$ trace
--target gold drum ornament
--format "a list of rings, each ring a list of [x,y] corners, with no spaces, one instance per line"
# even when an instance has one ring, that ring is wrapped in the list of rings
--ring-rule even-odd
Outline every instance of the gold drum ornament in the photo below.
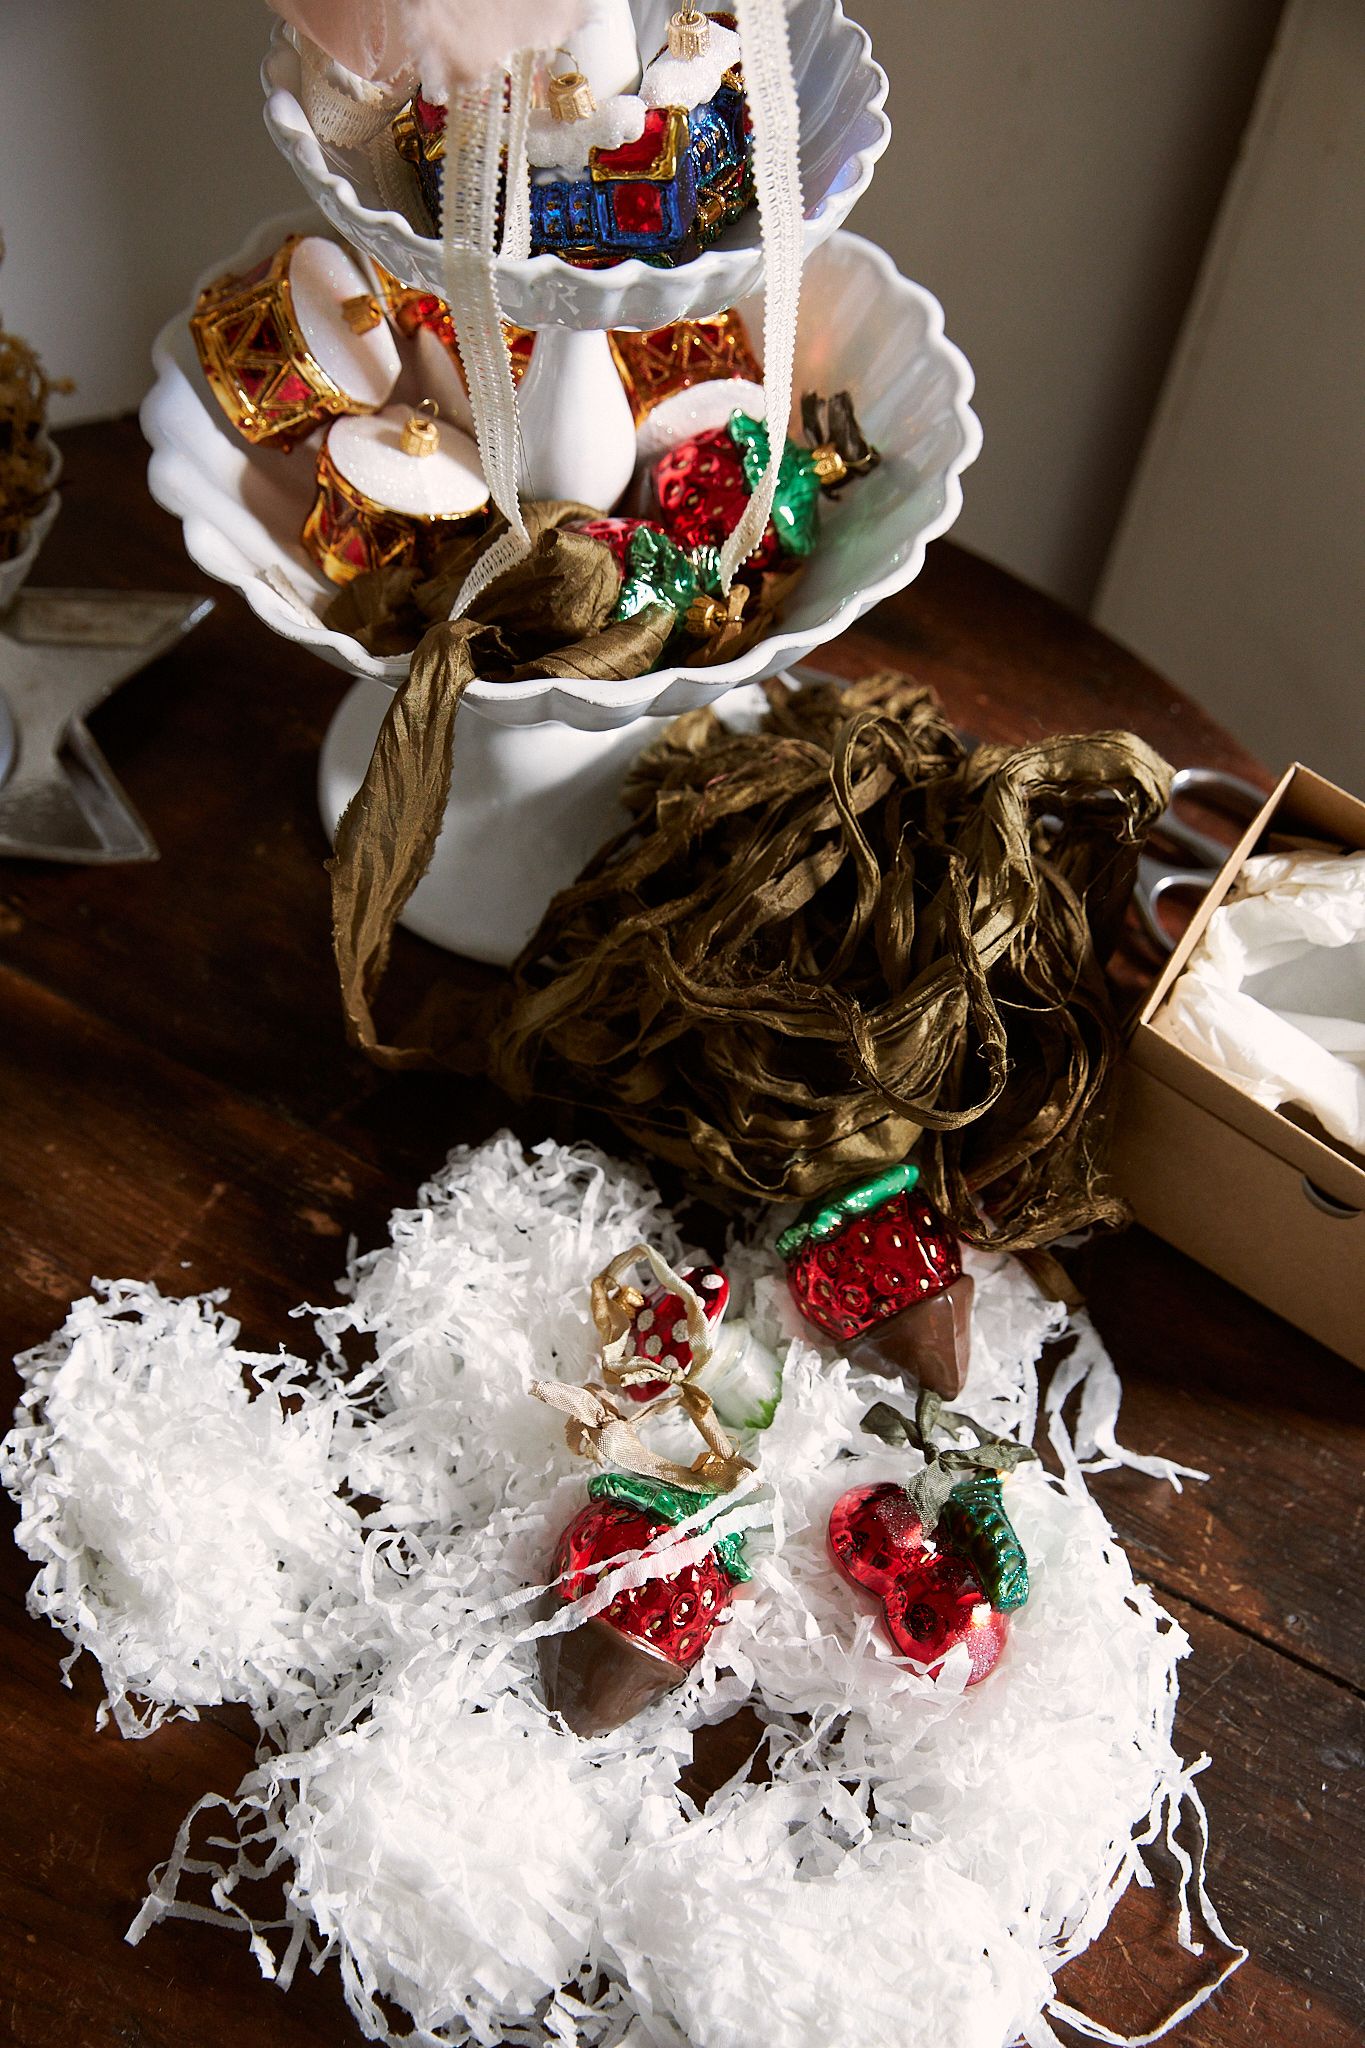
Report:
[[[374,412],[389,399],[401,369],[396,343],[386,320],[358,321],[358,303],[369,298],[372,287],[356,261],[341,245],[323,236],[293,235],[253,270],[217,280],[201,292],[189,324],[205,377],[229,421],[249,442],[286,452],[324,423],[341,416]]]
[[[430,400],[417,410],[397,404],[371,416],[334,421],[318,458],[316,496],[302,532],[303,545],[326,577],[342,585],[369,571],[392,566],[428,566],[438,545],[455,533],[477,530],[488,519],[488,492],[473,438],[439,418]]]

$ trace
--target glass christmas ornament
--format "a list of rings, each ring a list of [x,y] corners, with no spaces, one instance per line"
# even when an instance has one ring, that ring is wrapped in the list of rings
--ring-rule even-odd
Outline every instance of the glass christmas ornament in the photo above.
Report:
[[[457,532],[477,529],[488,517],[488,494],[474,441],[456,427],[407,408],[395,405],[375,415],[334,422],[317,460],[317,491],[302,532],[303,546],[329,579],[342,584],[367,571],[393,565],[425,562],[433,545]]]
[[[701,1561],[618,1594],[606,1607],[571,1630],[539,1639],[540,1668],[547,1704],[580,1737],[609,1733],[684,1681],[731,1605],[734,1585],[749,1578],[742,1536],[720,1538]],[[645,1548],[670,1528],[705,1509],[718,1495],[674,1487],[629,1472],[598,1473],[589,1484],[589,1503],[562,1532],[556,1549],[551,1607],[574,1602],[595,1591],[610,1561]]]
[[[576,69],[550,76],[547,107],[533,111],[527,140],[531,166],[530,243],[532,255],[552,254],[578,267],[607,267],[634,256],[659,265],[674,265],[700,253],[752,205],[754,197],[749,122],[731,17],[698,20],[706,35],[705,52],[680,64],[666,50],[645,73],[640,96],[619,93],[600,102],[587,75]],[[446,109],[419,91],[392,121],[394,146],[415,171],[433,235],[441,223]]]
[[[849,1580],[883,1597],[921,1552],[924,1542],[922,1519],[903,1488],[892,1481],[852,1488],[836,1502],[828,1523],[828,1543],[832,1558]]]
[[[970,1363],[970,1313],[974,1282],[963,1272],[959,1244],[945,1219],[917,1193],[918,1167],[905,1163],[807,1209],[777,1241],[777,1250],[787,1263],[789,1286],[803,1315],[860,1361],[914,1380],[950,1398],[962,1390]]]
[[[666,452],[653,466],[652,481],[661,524],[681,546],[720,548],[739,521],[768,464],[769,444],[765,422],[737,410],[725,425],[697,435]],[[879,458],[862,437],[846,393],[829,401],[830,438],[822,437],[827,415],[818,400],[806,400],[807,429],[820,436],[812,447],[786,442],[769,524],[746,566],[752,572],[774,567],[785,557],[806,558],[814,550],[819,534],[819,502],[822,491],[835,492],[853,476],[872,469]]]
[[[708,320],[683,322],[649,332],[613,331],[608,337],[634,417],[639,461],[650,463],[676,445],[700,433],[723,427],[736,412],[760,413],[763,405],[762,370],[741,314],[731,308]]]
[[[970,1566],[954,1554],[927,1548],[888,1591],[882,1605],[887,1631],[899,1654],[910,1662],[934,1665],[960,1644],[965,1645],[969,1659],[968,1687],[981,1681],[997,1664],[1009,1635],[1009,1616],[992,1608]]]
[[[887,1634],[901,1655],[916,1664],[935,1664],[960,1642],[966,1644],[972,1666],[968,1684],[979,1682],[995,1665],[1008,1638],[1008,1613],[992,1602],[970,1559],[954,1548],[947,1516],[936,1537],[926,1539],[920,1515],[906,1490],[891,1482],[854,1488],[836,1502],[827,1527],[830,1555],[847,1580],[879,1598]]]
[[[370,297],[369,282],[350,254],[328,238],[314,235],[290,235],[272,254],[244,273],[223,276],[200,292],[189,325],[205,378],[227,417],[248,442],[286,451],[331,418],[374,411],[388,400],[401,368],[394,338],[384,321],[355,325],[345,309]]]
[[[630,1385],[625,1389],[633,1399],[640,1401],[652,1399],[674,1381],[690,1374],[694,1367],[694,1354],[683,1298],[676,1292],[657,1286],[646,1293],[633,1317],[637,1357],[656,1361],[667,1370],[668,1377]],[[681,1277],[699,1296],[707,1324],[718,1327],[730,1299],[730,1282],[719,1268],[709,1266],[685,1270]]]

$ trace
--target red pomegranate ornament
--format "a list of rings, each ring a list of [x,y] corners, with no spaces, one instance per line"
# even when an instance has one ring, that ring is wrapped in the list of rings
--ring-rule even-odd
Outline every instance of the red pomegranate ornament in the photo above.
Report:
[[[701,1561],[623,1592],[572,1630],[540,1638],[540,1669],[547,1703],[579,1737],[597,1736],[620,1726],[684,1681],[730,1608],[734,1585],[749,1578],[742,1535],[720,1537]],[[589,1484],[590,1502],[562,1532],[556,1551],[554,1604],[577,1601],[595,1590],[609,1561],[645,1548],[674,1525],[702,1510],[718,1496],[709,1490],[684,1489],[627,1471],[597,1474]]]
[[[827,1525],[830,1556],[845,1578],[879,1598],[885,1629],[901,1658],[932,1667],[961,1643],[969,1658],[969,1687],[987,1676],[1001,1657],[1009,1634],[1009,1616],[1028,1600],[1028,1563],[1002,1502],[1001,1475],[1035,1454],[1028,1447],[991,1436],[969,1419],[943,1410],[936,1394],[922,1393],[914,1423],[880,1403],[864,1419],[863,1427],[889,1440],[909,1443],[925,1453],[925,1469],[905,1486],[886,1481],[852,1488],[836,1502]],[[935,1444],[933,1432],[939,1426],[970,1430],[976,1443]]]
[[[942,1395],[954,1398],[965,1386],[970,1358],[970,1316],[974,1282],[962,1269],[960,1246],[945,1218],[916,1192],[920,1172],[914,1164],[901,1164],[811,1206],[777,1240],[777,1250],[787,1263],[789,1285],[802,1315],[845,1348],[854,1360],[913,1379]]]

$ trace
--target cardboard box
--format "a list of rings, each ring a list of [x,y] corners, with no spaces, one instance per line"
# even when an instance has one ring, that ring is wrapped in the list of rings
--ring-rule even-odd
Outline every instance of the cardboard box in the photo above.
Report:
[[[1116,1178],[1141,1223],[1357,1365],[1365,1366],[1365,1170],[1354,1156],[1281,1113],[1264,1108],[1151,1026],[1243,863],[1254,853],[1301,840],[1365,850],[1365,805],[1297,763],[1286,774],[1231,855],[1140,1012],[1125,1059],[1114,1162]]]

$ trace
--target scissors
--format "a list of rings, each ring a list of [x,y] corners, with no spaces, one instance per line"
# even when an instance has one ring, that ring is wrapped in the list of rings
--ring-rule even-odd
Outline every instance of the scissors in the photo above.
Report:
[[[1233,820],[1248,823],[1257,816],[1266,801],[1265,792],[1235,775],[1210,768],[1192,767],[1178,770],[1173,777],[1169,804],[1152,829],[1151,842],[1159,849],[1142,852],[1134,898],[1143,926],[1154,945],[1163,953],[1173,953],[1177,941],[1165,927],[1160,916],[1161,903],[1169,895],[1203,896],[1217,879],[1232,848],[1228,844],[1197,829],[1180,816],[1177,807],[1182,800],[1192,800]]]

